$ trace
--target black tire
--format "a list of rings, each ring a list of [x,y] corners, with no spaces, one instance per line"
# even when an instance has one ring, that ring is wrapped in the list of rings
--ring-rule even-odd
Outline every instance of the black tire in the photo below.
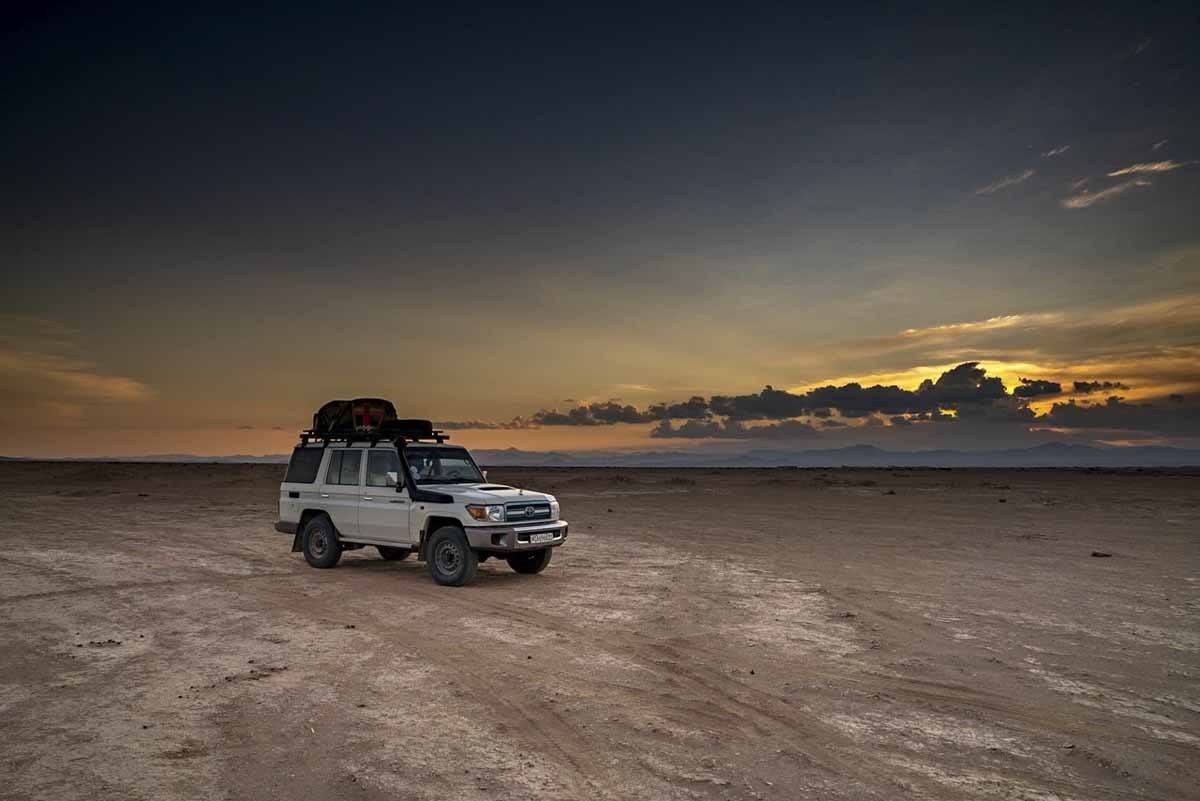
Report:
[[[393,561],[400,561],[406,559],[411,553],[411,549],[402,547],[380,546],[376,546],[381,557],[386,560]]]
[[[319,515],[309,520],[303,531],[302,544],[302,551],[306,560],[310,566],[321,569],[334,567],[340,559],[343,550],[335,528],[330,518],[325,515]]]
[[[478,565],[478,557],[471,548],[462,530],[454,526],[446,526],[436,530],[430,539],[427,548],[429,570],[432,577],[437,583],[447,586],[462,586],[471,582],[475,577]]]
[[[551,561],[553,549],[547,548],[540,550],[513,554],[508,556],[506,560],[511,568],[516,572],[522,574],[536,574],[542,572]]]

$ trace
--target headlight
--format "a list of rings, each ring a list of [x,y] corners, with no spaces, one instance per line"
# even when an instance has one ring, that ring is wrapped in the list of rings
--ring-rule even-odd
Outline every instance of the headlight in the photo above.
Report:
[[[503,505],[467,505],[466,508],[472,518],[479,521],[490,522],[503,522],[505,519],[504,509]]]
[[[550,499],[550,505],[551,519],[555,520],[559,519],[560,513],[560,506],[558,501],[554,499]]]

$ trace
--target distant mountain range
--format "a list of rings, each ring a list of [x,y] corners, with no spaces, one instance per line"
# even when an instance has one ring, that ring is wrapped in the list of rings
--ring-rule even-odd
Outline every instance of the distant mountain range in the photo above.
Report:
[[[477,462],[484,466],[611,467],[899,467],[1167,467],[1200,466],[1200,450],[1157,446],[1121,447],[1099,447],[1061,443],[1049,443],[1035,447],[1000,450],[974,451],[947,450],[891,451],[868,445],[822,450],[753,449],[739,452],[689,451],[524,451],[513,448],[501,450],[473,450]],[[285,464],[289,458],[286,453],[261,456],[237,455],[206,457],[184,454],[164,454],[133,457],[103,457],[70,461],[105,461],[195,463],[252,463]],[[0,457],[0,461],[12,461],[12,457]]]

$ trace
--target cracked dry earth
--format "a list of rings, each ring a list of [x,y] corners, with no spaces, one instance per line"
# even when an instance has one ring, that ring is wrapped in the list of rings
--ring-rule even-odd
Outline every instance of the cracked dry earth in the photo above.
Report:
[[[7,799],[993,799],[1200,799],[1200,474],[1141,472],[866,470],[494,470],[492,479],[556,492],[573,527],[569,541],[542,576],[520,577],[501,562],[487,561],[473,587],[440,588],[415,561],[384,562],[370,548],[348,553],[334,571],[311,570],[272,527],[281,466],[8,463],[0,466],[0,625],[0,797]]]

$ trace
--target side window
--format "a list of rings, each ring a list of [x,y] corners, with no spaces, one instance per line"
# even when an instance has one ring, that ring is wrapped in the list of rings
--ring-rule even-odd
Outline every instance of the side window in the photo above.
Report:
[[[359,482],[359,466],[361,462],[361,450],[336,450],[331,453],[325,481],[326,484],[345,485],[357,486]]]
[[[339,475],[341,467],[341,462],[344,451],[339,450],[335,450],[331,452],[325,480],[325,484],[335,484],[339,483]]]
[[[358,450],[347,450],[342,452],[338,484],[347,485],[358,485],[359,481],[359,468],[361,460],[362,451]]]
[[[366,485],[373,487],[396,487],[399,474],[399,461],[397,453],[391,450],[371,450],[368,455]]]

